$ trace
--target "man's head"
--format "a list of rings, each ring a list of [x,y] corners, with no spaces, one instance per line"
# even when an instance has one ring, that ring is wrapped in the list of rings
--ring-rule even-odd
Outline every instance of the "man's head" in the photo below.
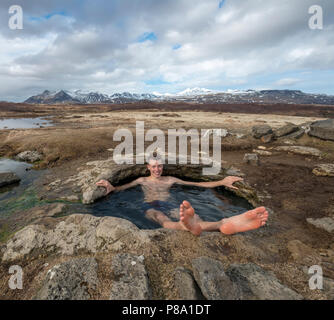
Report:
[[[157,178],[161,176],[163,171],[163,162],[161,158],[158,154],[152,155],[150,155],[147,162],[147,167],[152,177]]]

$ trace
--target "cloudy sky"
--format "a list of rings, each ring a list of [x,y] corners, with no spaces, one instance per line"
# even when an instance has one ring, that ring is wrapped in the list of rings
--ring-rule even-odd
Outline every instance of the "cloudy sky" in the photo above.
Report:
[[[0,100],[21,101],[46,89],[53,90],[63,89],[70,90],[98,91],[109,94],[126,91],[133,92],[148,92],[175,93],[188,88],[198,87],[224,91],[228,89],[298,89],[312,93],[334,94],[334,0],[328,0],[168,0],[1,0],[0,7]],[[23,12],[23,30],[10,30],[8,23],[11,16],[8,9],[13,5],[21,5]],[[309,12],[309,7],[316,4],[323,8],[323,30],[309,28],[309,19],[313,16]]]

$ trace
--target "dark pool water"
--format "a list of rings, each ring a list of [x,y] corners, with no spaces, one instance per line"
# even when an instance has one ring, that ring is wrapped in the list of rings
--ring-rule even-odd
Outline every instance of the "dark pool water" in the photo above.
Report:
[[[194,208],[196,213],[205,221],[218,221],[225,218],[240,214],[248,210],[252,209],[251,205],[244,199],[237,197],[232,193],[227,191],[223,188],[210,189],[184,186],[175,186],[170,189],[170,197],[163,205],[161,210],[174,221],[178,220],[175,215],[170,215],[170,208],[178,209],[183,200],[189,201]],[[79,203],[67,203],[67,209],[65,215],[77,212],[90,214],[101,217],[106,216],[110,216],[117,217],[129,220],[142,229],[154,229],[162,227],[154,222],[146,218],[145,213],[147,209],[145,205],[143,190],[139,186],[118,193],[112,194],[91,205],[86,205]],[[30,170],[31,165],[23,162],[16,161],[9,159],[0,158],[0,172],[15,172],[21,179],[20,183],[6,187],[0,189],[0,218],[4,218],[9,215],[18,210],[23,210],[31,208],[40,204],[35,192],[34,183],[43,173],[44,170]]]
[[[47,127],[48,126],[52,126],[52,121],[41,118],[12,118],[10,119],[0,119],[0,129],[21,129],[38,128],[41,126]]]
[[[14,184],[4,187],[0,188],[0,217],[2,217],[10,211],[18,207],[23,209],[34,205],[36,201],[32,196],[28,195],[23,199],[21,198],[23,194],[27,194],[32,186],[34,181],[43,173],[43,170],[29,170],[33,165],[23,162],[15,161],[10,159],[0,158],[0,172],[13,172],[22,180],[18,183]]]
[[[171,188],[167,207],[178,208],[183,199],[190,202],[199,216],[205,221],[216,221],[242,213],[252,208],[247,201],[221,189],[212,189],[177,186]],[[138,187],[126,190],[118,193],[112,194],[91,205],[84,206],[81,211],[97,216],[111,216],[123,218],[131,221],[140,228],[149,229],[159,228],[161,226],[145,217],[144,195],[139,185]],[[177,221],[173,216],[169,216],[172,220]]]

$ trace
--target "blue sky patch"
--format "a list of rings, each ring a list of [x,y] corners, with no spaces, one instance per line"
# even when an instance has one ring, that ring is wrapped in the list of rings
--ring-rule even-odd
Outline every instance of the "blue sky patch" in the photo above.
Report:
[[[56,11],[58,12],[54,12],[47,14],[44,15],[39,17],[29,17],[29,20],[32,21],[39,21],[48,20],[52,18],[54,16],[58,15],[63,16],[67,16],[66,12],[64,11]]]
[[[181,48],[183,46],[179,44],[175,44],[172,48],[173,50],[177,50]]]
[[[223,6],[225,2],[225,0],[221,0],[219,3],[219,8],[220,10]]]
[[[153,32],[146,32],[139,36],[139,37],[137,41],[140,43],[150,40],[148,41],[152,41],[152,42],[157,40],[157,37],[155,33]]]

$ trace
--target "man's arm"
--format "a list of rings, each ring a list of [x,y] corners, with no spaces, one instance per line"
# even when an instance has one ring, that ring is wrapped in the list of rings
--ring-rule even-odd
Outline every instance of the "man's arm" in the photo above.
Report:
[[[229,176],[219,181],[207,182],[194,182],[184,181],[180,179],[173,177],[172,178],[172,182],[178,184],[182,185],[195,186],[207,188],[213,188],[221,186],[224,186],[233,189],[238,189],[238,188],[233,186],[233,183],[239,181],[243,181],[243,179],[239,177],[233,176]]]
[[[110,193],[111,192],[117,192],[131,188],[136,186],[142,183],[143,182],[143,178],[139,178],[129,183],[125,184],[121,186],[114,187],[114,186],[110,184],[110,182],[106,180],[101,180],[95,184],[98,186],[101,186],[106,188],[107,192],[106,195]]]

